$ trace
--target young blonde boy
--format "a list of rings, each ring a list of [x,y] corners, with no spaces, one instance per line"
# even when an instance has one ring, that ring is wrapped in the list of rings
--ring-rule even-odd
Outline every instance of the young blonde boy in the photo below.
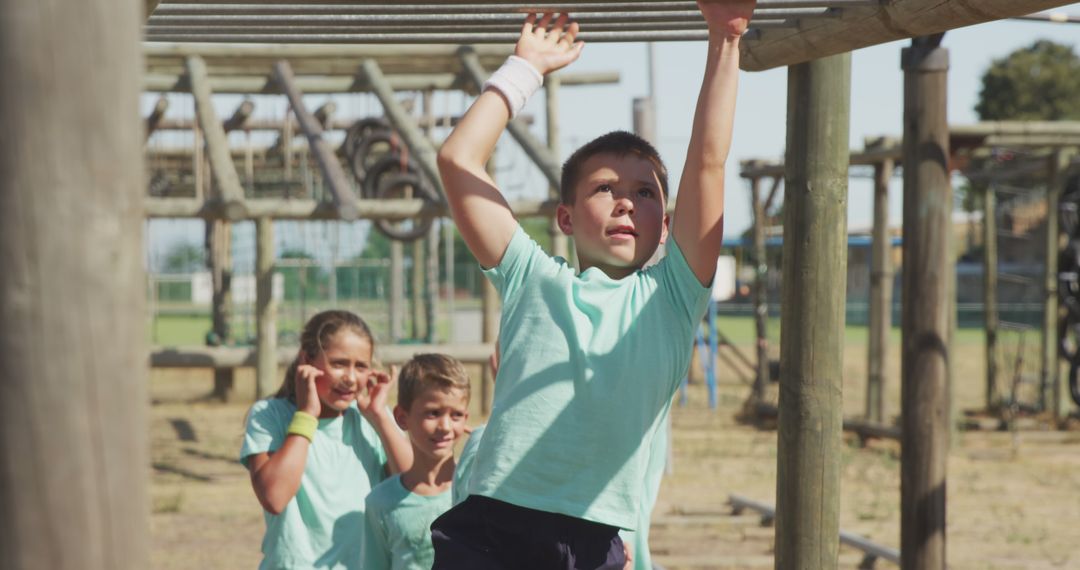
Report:
[[[440,150],[438,163],[452,213],[461,235],[501,295],[500,366],[491,416],[477,451],[468,498],[432,523],[436,569],[453,568],[622,568],[625,560],[619,529],[633,530],[638,526],[652,439],[688,366],[694,332],[704,313],[723,233],[725,165],[730,147],[737,86],[740,40],[756,4],[753,0],[698,1],[709,31],[706,65],[669,240],[667,213],[667,170],[650,144],[627,133],[608,133],[575,152],[564,166],[557,220],[560,230],[573,236],[581,273],[577,273],[562,259],[548,257],[521,229],[485,166],[507,122],[541,84],[544,75],[568,65],[580,55],[579,27],[566,16],[528,15],[513,56],[492,77]],[[667,257],[647,269],[642,269],[660,244],[668,242]]]
[[[452,506],[451,488],[455,468],[454,447],[465,431],[470,390],[469,378],[460,362],[443,354],[419,354],[404,365],[400,372],[398,402],[394,409],[394,418],[407,435],[413,452],[413,462],[410,468],[376,486],[366,498],[364,534],[362,546],[364,570],[426,570],[432,568],[433,556],[429,524]]]

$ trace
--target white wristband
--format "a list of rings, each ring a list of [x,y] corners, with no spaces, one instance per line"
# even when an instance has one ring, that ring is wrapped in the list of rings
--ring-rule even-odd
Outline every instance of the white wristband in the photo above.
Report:
[[[519,113],[533,93],[543,84],[543,75],[529,61],[512,54],[506,61],[483,85],[484,90],[491,88],[499,92],[505,99],[509,107],[511,119]]]

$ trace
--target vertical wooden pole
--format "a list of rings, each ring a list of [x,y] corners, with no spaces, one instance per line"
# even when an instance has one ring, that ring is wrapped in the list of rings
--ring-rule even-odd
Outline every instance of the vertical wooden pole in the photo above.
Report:
[[[499,326],[501,304],[497,291],[494,286],[487,278],[482,278],[482,317],[481,340],[485,343],[492,343],[497,342]],[[491,413],[493,397],[494,378],[493,371],[486,364],[483,368],[481,388],[481,414],[487,416]],[[494,154],[489,160],[487,167],[489,173],[494,179],[495,173]]]
[[[440,227],[439,223],[433,223],[429,230],[426,240],[427,249],[426,253],[425,286],[424,299],[426,331],[424,338],[425,343],[433,343],[436,337],[438,316],[439,282]],[[434,93],[430,89],[423,92],[423,105],[425,120],[424,136],[428,139],[432,139],[433,127],[435,118],[433,101]]]
[[[229,345],[232,341],[231,325],[232,317],[231,278],[232,274],[231,237],[232,224],[224,220],[208,220],[207,225],[207,239],[213,291],[212,296],[212,328],[216,343],[223,346]],[[234,368],[215,368],[214,373],[214,383],[212,396],[221,401],[227,401],[233,396],[234,378]]]
[[[143,122],[138,113],[142,64],[140,43],[143,3],[117,0],[0,2],[0,169],[0,417],[0,568],[45,568],[61,570],[141,569],[149,566],[148,514],[147,359],[143,257]]]
[[[1046,243],[1044,285],[1044,319],[1042,335],[1042,381],[1041,400],[1043,409],[1052,408],[1053,417],[1059,420],[1062,413],[1062,405],[1059,356],[1058,320],[1059,316],[1058,289],[1058,259],[1060,248],[1059,203],[1066,183],[1070,163],[1075,153],[1074,149],[1057,149],[1050,157],[1047,193]]]
[[[412,338],[418,340],[424,338],[426,334],[424,319],[425,315],[424,299],[425,283],[424,275],[425,265],[424,260],[425,240],[417,239],[412,242],[411,298],[411,324]]]
[[[779,403],[776,544],[776,569],[835,569],[838,563],[840,462],[842,415],[842,363],[845,315],[847,232],[848,139],[850,116],[850,52],[788,67],[788,116],[784,220],[780,398]]]
[[[560,159],[559,90],[561,86],[561,80],[558,75],[549,75],[545,81],[545,107],[547,138],[547,146],[551,155],[556,160]],[[568,237],[560,230],[553,216],[550,220],[549,230],[552,246],[552,255],[569,260],[569,250]],[[549,195],[551,199],[558,200],[560,196],[560,189],[555,186],[549,186]]]
[[[892,158],[875,164],[874,185],[874,205],[870,279],[868,368],[866,402],[866,417],[870,422],[885,422],[885,392],[889,333],[891,328],[893,275],[891,264],[892,245],[888,219],[888,189],[894,166]]]
[[[767,256],[765,240],[765,208],[760,193],[761,178],[756,176],[750,180],[753,217],[752,238],[752,249],[755,266],[753,288],[753,303],[754,307],[756,340],[755,344],[756,356],[756,376],[752,390],[752,399],[754,404],[763,401],[765,388],[769,378],[769,363],[767,333],[768,306],[767,301]]]
[[[204,153],[204,146],[205,142],[199,125],[199,121],[195,120],[192,125],[193,133],[193,172],[194,196],[197,201],[201,201],[205,198],[204,187],[204,182],[206,167]]]
[[[986,376],[985,403],[987,411],[996,411],[999,407],[997,382],[998,376],[998,353],[997,334],[999,319],[997,306],[998,264],[996,213],[996,197],[993,185],[986,185],[983,196],[983,245],[984,249],[983,266],[985,346]]]
[[[398,240],[390,240],[390,293],[389,304],[390,336],[392,342],[397,342],[403,338],[404,334],[404,244]]]
[[[948,50],[940,47],[941,36],[913,38],[911,47],[902,51],[902,65],[905,75],[905,96],[903,154],[904,174],[902,364],[901,567],[905,570],[934,570],[946,568],[946,462],[950,435],[948,394],[950,318],[950,271],[954,271],[952,248],[952,193],[948,168],[949,146],[946,101],[947,90]]]
[[[277,307],[273,297],[274,233],[273,219],[263,217],[256,220],[256,323],[257,334],[256,398],[267,397],[273,393],[278,375],[276,314]]]
[[[452,219],[445,217],[441,223],[444,228],[445,257],[446,277],[447,275],[446,288],[446,303],[448,318],[448,337],[447,342],[452,343],[456,341],[455,327],[456,313],[456,306],[455,263],[454,256],[455,230]]]

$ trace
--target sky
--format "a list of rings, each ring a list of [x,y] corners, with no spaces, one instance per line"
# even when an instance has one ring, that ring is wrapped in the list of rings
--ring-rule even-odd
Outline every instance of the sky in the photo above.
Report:
[[[632,130],[632,101],[649,94],[648,45],[640,43],[599,43],[586,45],[581,57],[566,72],[618,71],[620,84],[564,87],[560,94],[561,160],[590,139],[615,129]],[[766,71],[741,73],[733,142],[726,183],[725,237],[733,238],[745,230],[751,222],[748,184],[738,176],[740,161],[751,159],[782,160],[786,133],[786,67]],[[949,31],[941,44],[951,52],[948,85],[948,114],[951,125],[978,122],[974,109],[981,86],[981,76],[993,61],[1043,38],[1078,48],[1080,25],[1006,20]],[[672,189],[677,188],[689,138],[693,111],[704,66],[705,43],[662,42],[654,44],[656,68],[657,146],[670,171]],[[852,54],[850,148],[861,150],[865,137],[902,135],[903,74],[900,68],[900,51],[911,42],[906,40],[860,49]],[[534,198],[546,195],[547,183],[508,134],[499,143],[496,178],[508,196]],[[177,240],[201,244],[201,226],[198,222],[155,221],[148,224],[148,257],[157,259]],[[872,188],[870,180],[856,176],[850,181],[848,223],[852,230],[868,228],[872,218]],[[349,258],[361,248],[368,227],[364,223],[341,229],[337,257]],[[373,97],[353,95],[338,103],[338,117],[380,113]],[[470,100],[461,93],[435,97],[435,111],[455,114],[463,112]],[[533,132],[544,138],[544,99],[542,93],[531,99],[524,112],[535,116]],[[256,116],[280,118],[284,112],[284,97],[256,101]],[[313,243],[327,230],[286,228],[279,239]],[[902,200],[900,179],[895,177],[890,189],[890,222],[899,226]],[[214,101],[220,115],[229,116],[241,98],[222,96]],[[171,106],[167,116],[192,116],[190,97]],[[1059,9],[1071,15],[1080,15],[1080,2]],[[144,114],[148,114],[155,96],[143,97]],[[309,104],[312,109],[328,97],[310,96]],[[239,235],[238,244],[250,243],[248,236]]]

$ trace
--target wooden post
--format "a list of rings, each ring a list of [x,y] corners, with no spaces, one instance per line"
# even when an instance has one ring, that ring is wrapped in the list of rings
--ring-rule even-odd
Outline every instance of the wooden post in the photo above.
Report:
[[[840,462],[842,426],[842,362],[845,318],[847,231],[848,137],[850,117],[850,53],[788,67],[788,119],[784,219],[781,365],[777,465],[776,569],[835,569],[838,563]]]
[[[376,61],[372,59],[365,59],[361,66],[359,75],[368,82],[382,105],[387,118],[401,136],[410,152],[410,156],[424,173],[427,179],[440,195],[445,195],[436,160],[437,150],[431,140],[420,131],[416,121],[404,108],[396,98],[393,89]]]
[[[997,397],[998,359],[997,334],[999,319],[997,307],[998,259],[996,216],[996,197],[994,187],[988,183],[983,194],[983,245],[984,249],[983,264],[985,352],[986,379],[985,400],[986,411],[993,412],[999,408],[999,402]]]
[[[144,125],[139,110],[143,2],[39,0],[0,3],[0,132],[0,364],[0,568],[45,568],[63,570],[141,569],[149,567],[147,333],[144,317],[146,293],[143,267]]]
[[[163,119],[164,115],[168,108],[169,102],[165,96],[160,96],[156,102],[151,114],[147,118],[145,122],[145,139],[149,139]]]
[[[426,266],[424,260],[425,240],[417,239],[412,242],[412,250],[411,287],[411,335],[414,340],[419,340],[427,336],[424,324],[425,311],[424,302],[425,283],[424,272]]]
[[[276,321],[277,307],[273,297],[274,235],[273,221],[268,218],[261,218],[256,221],[256,302],[257,354],[256,379],[256,398],[263,398],[271,395],[275,388],[278,373],[277,360],[277,334]]]
[[[893,276],[891,259],[892,247],[888,216],[888,192],[894,166],[892,159],[885,159],[874,165],[874,204],[870,277],[868,369],[865,417],[870,421],[880,423],[886,420],[884,393],[885,389],[889,338],[891,326]]]
[[[235,130],[246,129],[246,125],[252,114],[254,109],[254,102],[249,99],[245,99],[236,109],[233,114],[222,124],[224,132],[229,132]]]
[[[550,186],[558,187],[561,182],[561,166],[558,160],[552,153],[547,146],[542,143],[533,135],[524,121],[519,117],[509,121],[506,128],[509,133],[519,144],[525,152],[548,180]],[[489,75],[482,65],[474,48],[465,48],[460,51],[462,68],[469,80],[479,89],[487,79]]]
[[[404,244],[398,240],[390,240],[390,290],[389,307],[390,332],[391,342],[397,343],[404,335]]]
[[[444,234],[443,238],[445,249],[445,272],[447,277],[445,294],[448,318],[448,337],[447,342],[454,343],[457,339],[455,333],[456,309],[456,296],[454,247],[456,230],[451,218],[444,218],[441,222],[444,228]]]
[[[545,111],[547,135],[547,146],[553,158],[558,161],[560,154],[559,93],[562,81],[558,74],[548,75],[545,81]],[[554,216],[550,218],[549,233],[551,237],[552,249],[551,254],[569,260],[569,247],[568,238],[559,228]],[[560,200],[560,190],[558,185],[549,185],[549,198],[556,201]]]
[[[1042,334],[1042,367],[1041,403],[1044,410],[1050,407],[1055,420],[1060,419],[1063,410],[1061,393],[1058,327],[1059,312],[1058,293],[1058,258],[1060,250],[1059,207],[1060,198],[1065,188],[1070,163],[1076,150],[1058,148],[1050,157],[1047,193],[1046,243],[1044,285],[1044,320]]]
[[[427,343],[433,343],[437,332],[439,285],[440,225],[433,223],[426,237],[427,250],[426,255],[426,276],[424,298],[426,333],[423,340]],[[432,90],[425,90],[422,95],[424,117],[424,135],[428,140],[432,140],[433,128],[435,123],[434,94]]]
[[[232,224],[224,220],[206,221],[207,236],[208,260],[211,269],[212,285],[212,329],[214,337],[213,342],[223,347],[232,343],[231,320],[232,314],[231,281],[232,270],[231,243]],[[233,395],[234,381],[234,368],[215,368],[214,373],[214,383],[212,396],[221,401],[229,401]]]
[[[224,215],[228,220],[236,220],[245,217],[244,192],[231,157],[227,136],[222,123],[218,118],[212,103],[212,93],[209,86],[205,62],[198,56],[189,56],[186,61],[198,122],[205,137],[207,154],[210,162],[210,168]]]
[[[950,435],[948,389],[950,319],[949,272],[953,270],[951,215],[953,203],[948,168],[949,146],[946,103],[949,51],[939,47],[941,36],[914,38],[911,46],[902,51],[902,66],[905,76],[903,157],[904,173],[902,361],[901,569],[906,570],[936,570],[946,568],[946,462]]]
[[[302,131],[308,139],[310,151],[315,157],[321,171],[324,183],[329,187],[341,219],[348,221],[356,220],[357,215],[355,195],[343,169],[334,152],[322,137],[323,131],[321,123],[304,105],[302,94],[296,86],[291,68],[286,60],[279,60],[274,67],[275,77],[288,97],[290,105]],[[290,122],[286,121],[287,125],[291,126]]]
[[[751,178],[751,196],[753,217],[752,238],[752,254],[755,265],[753,288],[753,298],[756,338],[755,346],[756,358],[756,375],[752,391],[752,403],[763,402],[765,387],[769,379],[769,363],[767,333],[768,306],[767,301],[767,253],[765,241],[765,207],[760,195],[760,187],[761,177]]]

